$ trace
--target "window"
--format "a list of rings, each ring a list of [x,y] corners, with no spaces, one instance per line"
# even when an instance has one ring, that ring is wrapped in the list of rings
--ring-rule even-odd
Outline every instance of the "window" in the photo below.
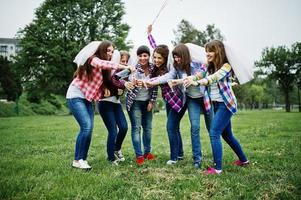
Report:
[[[5,45],[1,45],[0,48],[0,52],[5,52],[6,54],[7,50],[7,46]]]

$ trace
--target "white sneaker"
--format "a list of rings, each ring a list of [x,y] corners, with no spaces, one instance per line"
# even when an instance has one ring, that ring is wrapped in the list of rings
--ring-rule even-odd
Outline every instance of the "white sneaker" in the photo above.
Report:
[[[74,160],[72,164],[72,167],[76,168],[80,168],[80,163],[78,161]]]
[[[80,168],[79,166],[80,169],[89,170],[92,168],[87,162],[88,161],[85,161],[81,159],[77,162],[80,164]]]
[[[84,164],[85,162],[87,166],[91,168],[93,168],[88,164],[87,160],[83,160],[84,162]]]
[[[113,160],[115,161],[111,161],[111,165],[114,166],[118,166],[119,164],[119,160]]]
[[[172,160],[168,160],[166,164],[169,165],[173,165],[177,163],[177,161]]]
[[[121,151],[121,150],[117,151],[114,151],[114,154],[117,160],[123,162],[125,161],[125,159]]]

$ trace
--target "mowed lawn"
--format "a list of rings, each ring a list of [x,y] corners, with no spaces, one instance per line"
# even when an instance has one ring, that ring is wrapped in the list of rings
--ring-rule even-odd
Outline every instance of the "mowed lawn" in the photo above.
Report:
[[[123,199],[301,199],[301,113],[296,112],[288,113],[269,110],[265,111],[241,111],[232,118],[234,133],[241,143],[251,163],[248,167],[244,168],[233,166],[232,162],[238,159],[224,142],[223,171],[222,175],[208,176],[203,175],[204,170],[212,164],[212,154],[208,134],[204,127],[204,120],[201,116],[201,137],[203,157],[202,169],[198,170],[193,168],[190,135],[190,127],[187,114],[183,119],[181,127],[184,143],[185,158],[174,166],[167,166],[166,162],[169,158],[169,145],[165,127],[166,121],[166,116],[164,111],[154,115],[153,126],[152,151],[157,157],[156,161],[148,161],[142,166],[136,166],[134,153],[129,130],[122,149],[127,161],[117,166],[111,166],[106,160],[106,144],[107,132],[100,117],[96,114],[93,136],[88,159],[93,168],[90,172],[86,172],[71,168],[71,163],[73,159],[75,139],[78,131],[78,125],[72,116],[40,116],[5,118],[0,118],[0,199]]]

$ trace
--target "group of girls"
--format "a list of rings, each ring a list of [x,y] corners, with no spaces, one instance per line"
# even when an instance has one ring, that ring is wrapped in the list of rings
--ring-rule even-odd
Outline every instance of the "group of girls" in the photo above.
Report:
[[[130,55],[121,51],[120,65],[111,60],[114,49],[112,43],[105,41],[91,47],[87,46],[76,56],[78,68],[74,75],[74,79],[70,85],[67,94],[68,105],[80,127],[75,146],[75,156],[72,167],[88,170],[92,168],[87,161],[87,155],[91,139],[94,118],[93,101],[97,102],[99,112],[108,131],[107,150],[108,159],[114,166],[125,159],[120,149],[128,128],[119,98],[125,88],[127,89],[126,98],[126,108],[131,124],[131,136],[136,158],[137,165],[143,165],[145,160],[156,160],[151,151],[153,109],[156,101],[159,85],[162,91],[162,96],[166,103],[167,123],[166,127],[170,146],[170,158],[166,164],[173,165],[184,158],[183,145],[180,129],[180,122],[186,110],[188,110],[193,158],[193,164],[194,168],[200,168],[202,160],[200,133],[200,115],[204,115],[206,127],[209,133],[213,156],[214,165],[206,170],[206,174],[218,174],[222,172],[222,150],[221,135],[240,159],[232,163],[238,166],[245,166],[249,163],[237,139],[233,136],[230,119],[237,109],[236,99],[231,87],[231,79],[234,74],[227,58],[223,43],[217,40],[213,40],[205,45],[205,49],[207,57],[207,63],[196,62],[192,61],[189,49],[186,44],[178,44],[172,51],[173,65],[168,65],[169,50],[166,45],[156,45],[155,41],[151,34],[152,27],[148,26],[148,38],[153,49],[153,64],[149,61],[151,56],[149,48],[143,45],[137,49],[138,64],[134,67],[126,65]],[[125,79],[118,76],[120,70],[125,70],[131,74]],[[141,126],[143,131],[141,135]]]

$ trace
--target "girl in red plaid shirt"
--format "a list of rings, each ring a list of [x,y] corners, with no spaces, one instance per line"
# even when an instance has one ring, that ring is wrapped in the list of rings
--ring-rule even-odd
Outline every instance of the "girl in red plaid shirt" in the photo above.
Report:
[[[98,101],[101,97],[103,92],[101,89],[103,82],[102,70],[111,69],[124,69],[129,67],[110,61],[114,50],[112,43],[108,41],[98,42],[100,41],[93,41],[81,50],[74,60],[77,64],[78,68],[74,74],[74,78],[68,89],[66,96],[69,109],[74,116],[80,127],[80,130],[77,136],[75,148],[75,153],[74,160],[72,164],[73,167],[86,170],[90,170],[91,168],[87,161],[87,156],[91,140],[94,120],[94,110],[92,101]]]

